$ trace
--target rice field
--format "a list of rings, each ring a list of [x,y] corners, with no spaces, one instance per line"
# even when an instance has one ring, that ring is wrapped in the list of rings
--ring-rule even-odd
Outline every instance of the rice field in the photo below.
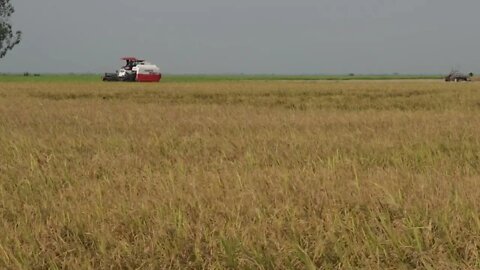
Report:
[[[451,84],[437,80],[308,81],[292,80],[167,81],[159,84],[105,83],[92,81],[0,81],[0,249],[0,268],[7,269],[479,269],[480,263],[480,82]]]

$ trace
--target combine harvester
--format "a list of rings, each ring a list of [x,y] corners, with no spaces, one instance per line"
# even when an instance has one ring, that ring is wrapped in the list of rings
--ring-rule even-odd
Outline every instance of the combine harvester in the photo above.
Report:
[[[105,73],[105,76],[103,77],[103,81],[111,81],[134,82],[159,82],[162,76],[159,69],[156,65],[149,63],[144,60],[141,60],[134,57],[125,57],[121,59],[127,62],[121,69],[115,73]]]

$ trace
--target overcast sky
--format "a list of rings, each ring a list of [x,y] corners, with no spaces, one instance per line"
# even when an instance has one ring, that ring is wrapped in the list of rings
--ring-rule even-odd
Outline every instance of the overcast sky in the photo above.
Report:
[[[13,0],[16,11],[12,19],[15,28],[23,31],[23,42],[0,61],[0,72],[102,72],[113,71],[121,65],[120,56],[135,56],[147,59],[159,65],[164,73],[250,73],[277,74],[390,73],[446,73],[454,66],[466,72],[480,72],[480,0],[240,0],[40,0]]]

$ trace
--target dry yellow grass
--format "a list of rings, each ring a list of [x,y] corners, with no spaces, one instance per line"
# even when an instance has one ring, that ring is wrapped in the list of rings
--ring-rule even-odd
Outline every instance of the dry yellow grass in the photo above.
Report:
[[[448,84],[438,81],[353,81],[349,82],[251,82],[173,83],[152,85],[87,83],[0,83],[0,261],[0,268],[15,269],[288,269],[472,269],[480,268],[480,84]]]

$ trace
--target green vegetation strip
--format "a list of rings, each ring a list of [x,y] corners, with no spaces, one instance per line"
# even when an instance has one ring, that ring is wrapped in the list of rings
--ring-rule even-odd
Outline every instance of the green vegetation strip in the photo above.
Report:
[[[295,80],[392,80],[415,79],[441,79],[442,75],[360,75],[356,76],[344,75],[170,75],[166,74],[162,80],[162,82],[205,82],[228,81],[243,81],[247,80],[262,81]],[[0,82],[97,82],[101,80],[102,75],[98,74],[76,75],[66,75],[60,74],[50,75],[44,75],[40,74],[40,76],[6,75],[0,75]]]

